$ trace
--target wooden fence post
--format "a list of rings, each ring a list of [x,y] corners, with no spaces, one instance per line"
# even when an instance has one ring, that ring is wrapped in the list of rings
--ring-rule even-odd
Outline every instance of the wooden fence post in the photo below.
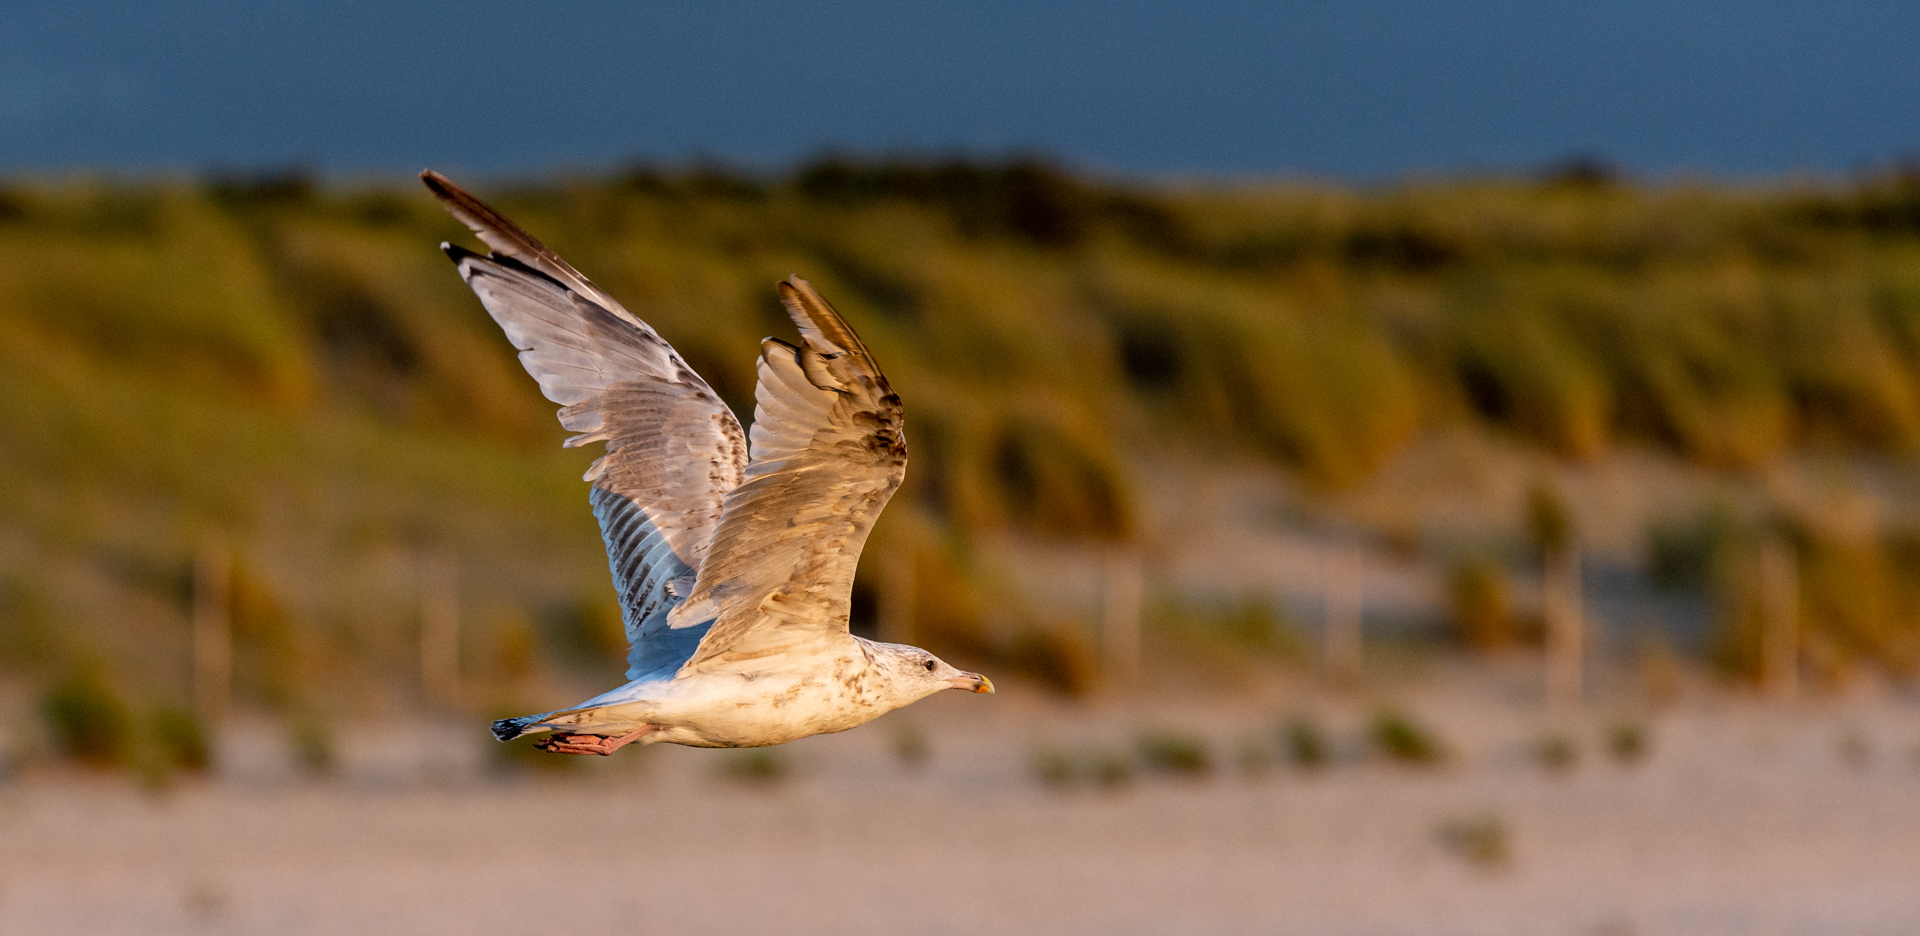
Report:
[[[1114,675],[1124,679],[1138,674],[1141,653],[1141,634],[1140,625],[1144,586],[1144,559],[1138,546],[1123,544],[1110,547],[1103,557],[1101,576],[1101,613],[1100,648],[1106,664]]]
[[[459,657],[459,610],[457,557],[451,549],[421,551],[417,559],[420,626],[420,657],[422,686],[427,699],[449,704],[458,700],[460,685],[458,661]]]
[[[1768,535],[1761,541],[1759,557],[1762,629],[1762,684],[1764,689],[1779,698],[1791,700],[1796,696],[1798,687],[1799,628],[1798,613],[1798,572],[1796,558],[1790,545],[1777,535]]]
[[[202,544],[194,560],[191,614],[191,668],[193,705],[201,719],[209,725],[218,722],[226,713],[232,686],[231,557],[222,544],[210,541]]]
[[[1362,671],[1363,563],[1359,547],[1351,542],[1327,546],[1323,553],[1323,665],[1326,677],[1336,683],[1351,684],[1358,681]]]
[[[1585,640],[1582,594],[1581,555],[1577,545],[1570,540],[1546,551],[1544,556],[1543,601],[1546,647],[1546,686],[1550,704],[1557,708],[1575,708],[1582,701]]]

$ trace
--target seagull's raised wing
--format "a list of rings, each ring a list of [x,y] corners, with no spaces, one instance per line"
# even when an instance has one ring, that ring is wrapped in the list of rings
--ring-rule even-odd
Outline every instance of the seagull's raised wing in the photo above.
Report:
[[[795,276],[779,285],[781,299],[803,335],[801,348],[767,338],[759,363],[750,462],[744,481],[727,496],[724,511],[691,596],[670,614],[675,628],[714,622],[681,672],[726,667],[847,630],[851,588],[858,557],[874,521],[904,476],[906,457],[902,405],[864,345],[835,310],[804,281]]]
[[[521,353],[520,359],[548,399],[562,405],[558,419],[575,434],[565,444],[571,447],[604,440],[608,451],[589,468],[590,503],[603,533],[630,647],[628,679],[674,672],[694,650],[702,632],[667,628],[667,608],[690,592],[722,514],[725,496],[741,482],[747,461],[746,437],[733,414],[665,340],[518,226],[438,174],[421,173],[429,189],[494,250],[489,257],[443,244],[462,276]]]

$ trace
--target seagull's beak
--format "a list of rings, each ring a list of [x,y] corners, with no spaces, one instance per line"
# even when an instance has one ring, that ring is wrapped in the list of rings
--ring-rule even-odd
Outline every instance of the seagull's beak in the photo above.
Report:
[[[963,673],[946,681],[952,688],[968,690],[977,693],[994,693],[994,687],[989,679],[983,675],[972,673]]]

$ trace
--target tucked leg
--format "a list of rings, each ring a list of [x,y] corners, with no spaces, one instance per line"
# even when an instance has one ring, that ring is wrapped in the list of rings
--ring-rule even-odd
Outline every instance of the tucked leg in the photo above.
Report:
[[[646,725],[629,733],[616,737],[587,734],[556,733],[535,742],[536,747],[552,753],[610,755],[619,749],[659,729],[657,725]]]

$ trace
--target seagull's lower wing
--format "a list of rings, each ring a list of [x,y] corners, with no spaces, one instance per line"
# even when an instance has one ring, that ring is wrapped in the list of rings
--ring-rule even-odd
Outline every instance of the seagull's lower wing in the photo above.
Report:
[[[782,299],[803,335],[801,348],[770,339],[763,343],[746,479],[726,497],[724,511],[690,598],[670,613],[673,627],[711,626],[682,672],[712,669],[781,652],[847,628],[851,587],[860,551],[873,524],[904,476],[906,455],[901,404],[865,347],[840,316],[797,276],[779,285]]]

